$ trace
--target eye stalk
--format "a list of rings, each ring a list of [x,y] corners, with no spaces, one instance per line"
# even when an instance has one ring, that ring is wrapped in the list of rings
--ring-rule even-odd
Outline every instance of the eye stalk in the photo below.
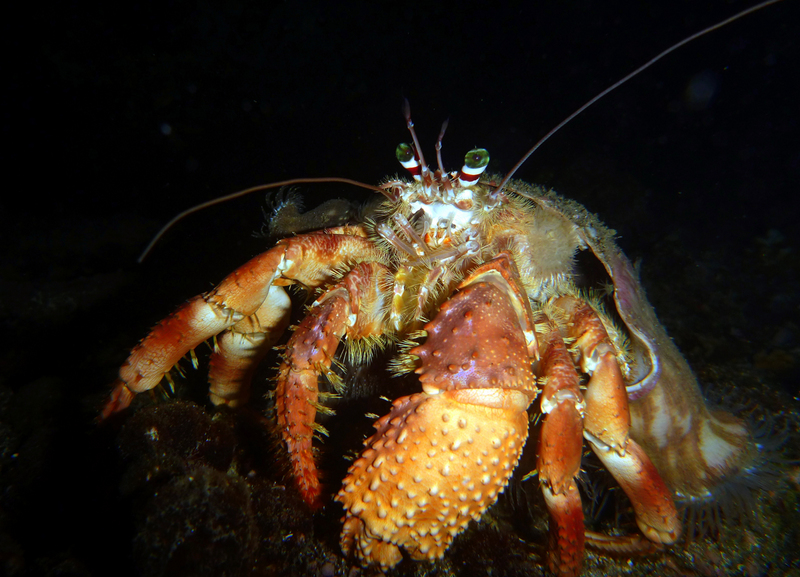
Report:
[[[410,172],[416,181],[421,181],[421,165],[413,145],[406,143],[400,143],[396,150],[396,156],[401,165]]]
[[[469,151],[465,156],[465,163],[459,173],[459,184],[463,187],[467,187],[471,186],[480,178],[481,174],[485,171],[490,159],[490,155],[486,149],[478,148]]]
[[[455,194],[456,177],[461,188],[471,188],[479,179],[481,174],[485,171],[490,159],[488,151],[482,148],[476,148],[469,151],[465,156],[465,163],[459,172],[446,173],[444,169],[441,155],[442,141],[449,121],[444,121],[436,143],[438,170],[431,173],[425,162],[410,114],[410,104],[404,99],[403,111],[407,126],[414,143],[401,143],[396,149],[396,157],[403,167],[411,173],[415,181],[422,184],[419,194],[429,202],[442,201],[448,204],[455,202]]]

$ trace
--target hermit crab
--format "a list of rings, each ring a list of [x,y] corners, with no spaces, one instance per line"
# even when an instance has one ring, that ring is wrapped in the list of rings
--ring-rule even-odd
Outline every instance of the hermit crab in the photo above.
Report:
[[[293,307],[286,288],[295,285],[315,295],[312,303],[284,346],[274,392],[277,421],[296,489],[312,510],[329,504],[315,457],[318,436],[326,432],[316,416],[331,412],[325,401],[343,393],[345,363],[372,366],[376,351],[394,350],[389,374],[418,376],[417,392],[394,399],[388,412],[374,421],[375,432],[350,466],[334,499],[344,508],[340,545],[345,556],[361,564],[392,568],[406,555],[416,560],[439,559],[471,520],[479,520],[510,482],[526,443],[534,447],[538,480],[549,516],[548,568],[559,575],[579,575],[586,544],[602,551],[637,552],[675,543],[683,532],[676,504],[711,501],[725,479],[749,468],[756,458],[757,448],[745,424],[731,414],[706,407],[693,372],[657,320],[631,264],[614,242],[614,233],[581,205],[544,188],[486,174],[490,154],[484,149],[470,150],[460,171],[446,172],[440,154],[444,129],[436,144],[436,169],[426,162],[406,105],[405,118],[413,142],[397,147],[396,157],[413,178],[389,178],[376,188],[384,200],[368,217],[343,225],[285,238],[228,275],[216,288],[192,298],[158,324],[131,352],[102,411],[103,419],[127,408],[135,395],[156,388],[179,360],[209,338],[215,343],[208,377],[210,402],[235,408],[248,403],[254,370],[287,330]],[[578,484],[584,440],[629,499],[641,534],[614,536],[586,530]],[[582,263],[590,258],[605,274],[603,294],[590,279]]]
[[[490,157],[485,149],[470,150],[459,172],[428,167],[406,107],[406,120],[414,142],[398,146],[397,157],[414,179],[389,179],[379,187],[385,198],[373,219],[286,238],[234,271],[213,290],[194,297],[157,325],[132,351],[103,410],[104,418],[127,407],[134,395],[155,388],[178,360],[207,339],[215,340],[209,375],[211,403],[235,407],[247,402],[254,369],[287,328],[292,305],[284,287],[295,284],[319,293],[286,345],[275,388],[277,420],[298,491],[312,509],[325,504],[311,443],[322,428],[315,420],[331,393],[342,392],[340,355],[356,349],[363,364],[369,364],[371,352],[392,343],[398,346],[392,372],[418,374],[420,392],[396,399],[349,470],[335,498],[344,508],[341,550],[361,563],[392,567],[401,560],[403,550],[417,560],[440,558],[457,535],[496,501],[514,471],[528,437],[530,418],[542,419],[537,444],[538,477],[550,517],[549,569],[565,575],[579,574],[585,542],[602,550],[640,550],[648,543],[672,544],[682,532],[674,500],[707,500],[720,480],[748,465],[753,449],[747,427],[729,414],[707,410],[691,370],[659,324],[628,261],[614,243],[613,233],[580,205],[538,187],[483,175]],[[585,529],[577,484],[584,439],[631,500],[642,536],[601,536]],[[588,250],[608,273],[613,312],[585,288],[575,257]]]

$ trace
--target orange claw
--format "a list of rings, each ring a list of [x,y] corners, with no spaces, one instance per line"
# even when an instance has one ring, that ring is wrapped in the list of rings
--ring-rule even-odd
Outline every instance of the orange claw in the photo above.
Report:
[[[409,352],[420,359],[419,376],[425,392],[396,400],[390,413],[375,422],[376,433],[365,442],[366,449],[350,468],[336,499],[344,505],[345,514],[341,545],[346,554],[354,554],[363,564],[376,563],[389,568],[401,559],[400,547],[407,549],[413,559],[440,558],[455,536],[496,501],[516,466],[528,433],[528,407],[538,391],[531,368],[530,343],[526,333],[532,326],[526,307],[518,299],[516,268],[503,256],[475,270],[452,298],[443,305],[433,321],[426,325],[427,341]]]
[[[412,558],[420,560],[440,558],[456,535],[494,503],[515,469],[527,436],[529,395],[522,391],[491,388],[447,390],[437,394],[421,393],[396,400],[390,413],[374,423],[377,431],[365,444],[367,448],[351,467],[336,498],[346,507],[341,545],[346,554],[355,554],[364,563],[376,563],[389,568],[401,560],[400,547],[406,548]]]

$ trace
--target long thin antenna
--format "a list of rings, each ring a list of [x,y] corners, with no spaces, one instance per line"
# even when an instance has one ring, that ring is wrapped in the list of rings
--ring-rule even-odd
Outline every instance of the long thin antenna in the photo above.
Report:
[[[580,107],[551,130],[531,148],[507,174],[492,194],[497,195],[518,170],[536,150],[540,148],[548,139],[585,110],[602,98],[667,55],[684,45],[706,34],[716,30],[749,14],[762,9],[781,0],[768,0],[744,10],[724,20],[706,28],[688,37],[673,45],[607,88]]]
[[[159,230],[138,258],[137,261],[140,265],[165,232],[180,220],[189,215],[211,206],[244,196],[254,192],[280,187],[298,184],[339,182],[356,186],[379,192],[385,195],[387,190],[351,179],[334,177],[326,178],[303,178],[293,179],[251,187],[234,193],[210,200],[192,207],[178,214]]]
[[[549,132],[530,149],[503,179],[492,195],[497,195],[527,159],[555,133],[589,107],[612,91],[678,48],[706,34],[722,27],[744,16],[776,3],[782,0],[768,0],[731,16],[727,19],[702,30],[684,39],[668,48],[594,97],[566,118]],[[387,191],[381,188],[346,178],[333,177],[329,178],[304,178],[294,179],[252,187],[196,205],[180,213],[162,227],[136,261],[141,263],[166,231],[183,218],[202,209],[255,192],[272,188],[297,184],[310,183],[336,182],[348,184],[379,192],[386,195]],[[421,149],[415,135],[410,115],[410,105],[404,100],[404,113],[408,127],[412,134],[420,163],[424,168],[423,173],[427,172]],[[440,146],[446,123],[439,138],[438,146]]]

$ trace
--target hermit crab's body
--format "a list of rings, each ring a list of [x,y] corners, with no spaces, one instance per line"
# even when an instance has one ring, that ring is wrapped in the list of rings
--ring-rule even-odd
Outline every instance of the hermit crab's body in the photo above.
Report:
[[[322,505],[322,491],[312,451],[316,413],[325,406],[317,381],[325,377],[336,389],[343,385],[333,361],[342,340],[367,364],[372,349],[391,342],[400,343],[393,371],[418,373],[421,391],[395,400],[391,411],[375,423],[376,431],[348,473],[336,498],[345,508],[342,549],[365,564],[395,565],[404,549],[416,560],[441,557],[455,536],[494,503],[514,471],[527,438],[530,416],[542,415],[537,451],[539,477],[550,518],[549,569],[564,574],[579,574],[585,539],[601,549],[642,549],[641,537],[608,537],[585,532],[577,482],[584,438],[629,497],[646,542],[671,544],[682,532],[673,499],[709,499],[720,480],[747,464],[751,443],[744,425],[727,415],[707,411],[690,370],[658,323],[625,257],[618,250],[609,231],[580,205],[514,180],[500,189],[488,179],[479,180],[489,158],[485,150],[472,150],[460,173],[430,172],[416,144],[399,146],[398,156],[415,181],[391,180],[381,187],[387,197],[376,220],[288,238],[236,270],[212,291],[195,297],[158,325],[130,354],[104,415],[126,408],[134,394],[153,388],[180,358],[209,337],[217,336],[210,374],[212,403],[237,405],[246,401],[253,369],[287,327],[291,305],[283,286],[294,284],[322,290],[287,344],[276,387],[277,417],[299,491],[311,507]],[[605,267],[613,289],[614,320],[578,285],[575,254],[589,249]]]

